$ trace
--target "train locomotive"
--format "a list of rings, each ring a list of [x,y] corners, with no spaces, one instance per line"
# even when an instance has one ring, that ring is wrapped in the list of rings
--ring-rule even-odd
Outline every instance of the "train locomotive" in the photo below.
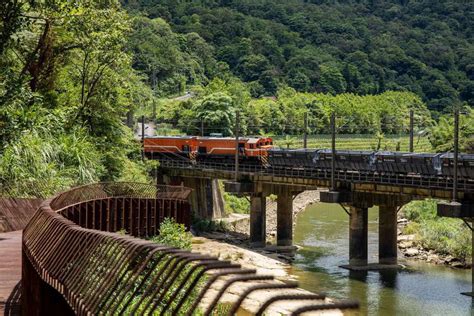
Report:
[[[236,138],[223,137],[171,136],[158,136],[156,137],[148,137],[144,139],[144,150],[145,154],[148,158],[169,159],[183,158],[198,162],[234,163],[236,151]],[[239,160],[243,163],[258,165],[262,162],[266,160],[268,150],[273,147],[273,142],[271,138],[255,137],[250,137],[246,138],[239,138],[238,150],[239,152]]]
[[[335,165],[337,171],[371,174],[375,173],[380,174],[420,175],[438,177],[452,177],[454,173],[454,155],[450,153],[416,153],[377,151],[357,151],[337,150]],[[281,149],[274,146],[272,138],[262,137],[244,137],[239,139],[238,149],[240,162],[243,166],[247,165],[260,166],[265,169],[314,169],[323,171],[332,169],[332,151],[327,149]],[[153,159],[188,159],[193,162],[214,163],[223,163],[234,164],[236,149],[235,138],[225,137],[168,136],[159,136],[144,138],[144,152],[147,157]],[[474,154],[460,154],[458,161],[458,178],[474,179]]]

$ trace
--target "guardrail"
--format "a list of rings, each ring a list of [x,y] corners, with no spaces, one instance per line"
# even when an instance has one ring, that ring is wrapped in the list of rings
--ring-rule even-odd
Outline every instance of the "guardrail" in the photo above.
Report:
[[[295,282],[287,283],[274,280],[272,276],[256,274],[255,270],[243,269],[238,265],[209,256],[168,247],[145,240],[101,230],[114,230],[118,227],[106,223],[126,223],[127,217],[117,215],[129,208],[159,205],[164,200],[173,199],[186,207],[185,198],[190,191],[186,188],[129,184],[98,184],[73,189],[43,203],[23,232],[23,245],[22,310],[25,315],[154,315],[235,314],[245,300],[260,290],[271,291],[271,295],[251,313],[261,315],[282,302],[297,301],[290,314],[298,315],[308,311],[355,308],[359,305],[349,301],[328,301],[323,294],[304,294],[292,292],[297,286]],[[248,285],[240,287],[232,302],[222,299],[227,290],[238,281]],[[140,225],[142,217],[151,213],[130,213],[128,220]],[[143,230],[130,229],[139,235],[146,234],[146,225],[142,225]],[[127,205],[108,201],[122,201],[128,199]],[[160,217],[150,216],[150,223]],[[173,205],[165,204],[164,212]],[[97,214],[106,215],[102,221]],[[91,216],[80,215],[85,212]]]

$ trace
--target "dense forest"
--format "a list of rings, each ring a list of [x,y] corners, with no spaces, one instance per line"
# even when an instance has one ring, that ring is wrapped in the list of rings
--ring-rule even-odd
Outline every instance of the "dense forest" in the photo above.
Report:
[[[0,178],[3,190],[14,196],[46,196],[75,185],[103,180],[132,180],[145,181],[145,166],[140,162],[140,145],[134,141],[132,131],[123,124],[125,115],[128,111],[152,97],[151,90],[144,82],[141,74],[131,67],[132,58],[126,47],[128,43],[128,35],[132,27],[129,16],[116,1],[19,1],[13,0],[0,2],[1,27],[0,35]]]
[[[410,91],[421,97],[433,111],[445,111],[459,100],[472,106],[474,102],[474,45],[473,41],[474,23],[472,16],[474,5],[473,1],[431,0],[338,0],[215,0],[183,1],[123,0],[125,6],[132,12],[143,15],[150,19],[162,18],[170,24],[173,31],[183,35],[180,41],[171,42],[172,48],[165,47],[163,51],[168,52],[176,46],[186,51],[191,48],[195,56],[199,56],[199,63],[188,63],[194,59],[185,59],[178,69],[171,71],[162,64],[153,72],[142,58],[136,65],[147,72],[150,78],[167,87],[182,80],[195,84],[228,70],[250,85],[252,96],[275,95],[280,85],[288,85],[301,92],[376,94],[389,90]],[[141,21],[141,28],[146,23],[158,23]],[[167,56],[170,63],[175,56]],[[156,25],[149,26],[156,29]]]
[[[417,128],[429,133],[434,151],[452,150],[452,106],[461,104],[466,114],[462,119],[461,141],[463,151],[474,151],[473,75],[474,71],[472,5],[469,1],[267,1],[263,0],[181,1],[55,0],[9,0],[0,2],[0,183],[12,195],[47,195],[77,184],[110,180],[129,180],[146,181],[150,163],[141,161],[139,142],[134,139],[132,125],[143,113],[150,119],[169,123],[181,133],[196,134],[203,124],[208,133],[215,132],[232,135],[237,110],[242,114],[242,133],[274,135],[302,134],[303,116],[308,115],[311,134],[327,133],[330,114],[336,110],[343,133],[398,134],[407,133],[409,110],[414,109]]]

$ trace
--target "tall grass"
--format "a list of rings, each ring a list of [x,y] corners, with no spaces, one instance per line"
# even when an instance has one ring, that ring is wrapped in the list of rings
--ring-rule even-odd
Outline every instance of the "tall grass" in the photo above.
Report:
[[[75,185],[98,181],[104,170],[100,153],[90,139],[80,133],[54,135],[49,133],[30,132],[32,133],[25,133],[14,142],[6,146],[0,159],[0,171],[2,186],[10,194],[14,196],[33,196],[46,197]]]

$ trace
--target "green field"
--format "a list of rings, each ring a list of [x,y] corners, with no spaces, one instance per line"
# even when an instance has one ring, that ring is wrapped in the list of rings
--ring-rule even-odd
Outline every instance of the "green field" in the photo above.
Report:
[[[336,141],[336,148],[340,150],[374,150],[377,148],[378,140],[375,135],[338,135]],[[409,135],[386,135],[381,141],[380,150],[396,151],[398,146],[400,151],[409,151]],[[308,137],[308,148],[328,149],[331,148],[331,135],[312,135]],[[278,147],[287,148],[288,138],[292,140],[290,148],[303,148],[303,135],[299,135],[295,136],[273,136],[274,142]],[[428,137],[415,137],[414,144],[414,150],[417,152],[432,152],[433,150],[429,141]]]

